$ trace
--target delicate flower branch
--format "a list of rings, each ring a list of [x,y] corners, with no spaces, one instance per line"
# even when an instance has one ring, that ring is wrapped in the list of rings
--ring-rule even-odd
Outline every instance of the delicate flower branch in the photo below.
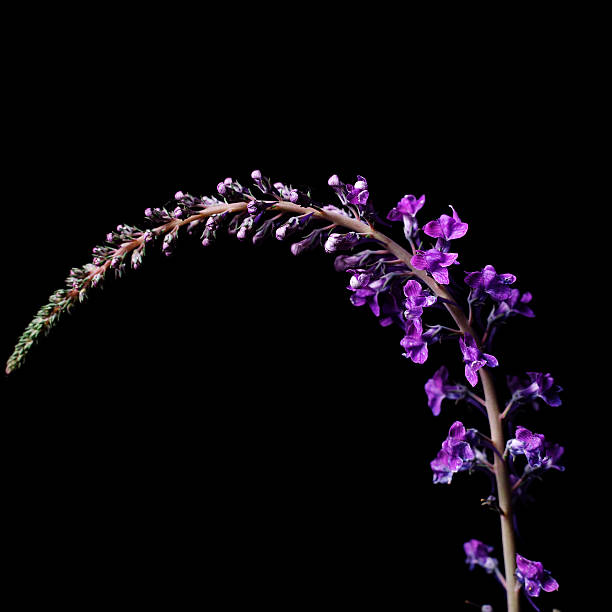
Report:
[[[336,253],[335,268],[351,275],[347,289],[354,306],[367,305],[383,326],[397,324],[405,334],[400,342],[406,358],[420,364],[428,361],[429,346],[437,342],[458,340],[457,356],[461,355],[465,377],[471,388],[481,382],[484,398],[464,385],[450,382],[448,369],[442,365],[425,385],[428,404],[435,417],[441,414],[443,400],[467,401],[486,413],[490,430],[487,435],[455,421],[431,465],[434,482],[451,484],[454,474],[481,469],[491,474],[497,490],[482,503],[499,512],[505,577],[500,572],[497,561],[488,555],[493,549],[474,539],[464,545],[470,568],[479,565],[495,575],[506,590],[508,612],[519,611],[519,590],[522,585],[529,599],[559,586],[537,562],[528,561],[516,553],[514,526],[514,503],[532,480],[551,468],[562,470],[558,463],[564,449],[519,425],[513,432],[515,437],[506,440],[504,428],[518,406],[541,401],[550,406],[560,406],[559,388],[550,374],[527,372],[526,378],[507,377],[511,398],[501,411],[491,372],[500,362],[489,352],[496,329],[513,316],[533,317],[531,295],[510,287],[517,279],[513,274],[498,274],[491,264],[468,274],[463,279],[470,292],[462,307],[452,269],[458,264],[458,253],[451,252],[452,242],[465,236],[469,227],[451,206],[452,216],[444,214],[420,227],[416,216],[425,204],[425,197],[404,196],[387,215],[388,221],[401,221],[410,252],[375,227],[378,217],[370,201],[367,181],[359,175],[355,184],[344,184],[336,174],[327,181],[340,200],[340,206],[317,204],[308,193],[269,179],[256,170],[251,176],[257,191],[245,188],[229,177],[217,185],[217,196],[199,198],[177,191],[171,208],[149,208],[144,212],[151,229],[120,225],[106,236],[106,243],[93,249],[93,262],[71,270],[65,288],[55,292],[22,334],[6,366],[7,374],[21,366],[29,350],[41,334],[47,333],[74,304],[85,300],[90,289],[100,284],[110,269],[120,277],[128,264],[137,269],[141,264],[148,244],[160,240],[164,254],[171,254],[183,226],[190,234],[200,227],[203,247],[212,244],[223,226],[240,240],[251,239],[254,244],[271,235],[280,240],[299,238],[290,247],[294,256],[320,245],[326,253]],[[445,309],[454,321],[455,329],[441,323],[430,325],[423,322],[426,312]],[[523,456],[527,463],[521,475],[517,472],[516,458]],[[436,240],[435,246],[425,249],[421,233]],[[492,308],[484,324],[483,308],[492,302]]]

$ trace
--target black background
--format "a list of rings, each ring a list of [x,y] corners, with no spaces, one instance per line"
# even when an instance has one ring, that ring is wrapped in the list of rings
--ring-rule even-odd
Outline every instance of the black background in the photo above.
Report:
[[[2,381],[5,457],[5,501],[10,563],[24,601],[40,596],[69,605],[154,601],[181,608],[191,599],[223,609],[252,603],[275,609],[364,606],[373,609],[404,609],[424,597],[423,610],[462,610],[464,599],[501,606],[501,588],[480,569],[468,572],[461,544],[472,537],[493,544],[500,558],[497,517],[478,503],[489,491],[485,477],[460,475],[450,487],[432,485],[429,464],[454,420],[487,430],[479,412],[449,403],[435,419],[427,407],[423,384],[443,362],[460,377],[459,350],[436,346],[421,367],[402,358],[398,330],[381,328],[368,310],[350,305],[346,275],[333,271],[333,258],[321,252],[293,258],[287,244],[272,240],[256,247],[225,236],[205,251],[196,237],[184,236],[172,258],[149,253],[142,269],[95,292],[34,349],[24,367]],[[2,349],[5,357],[39,306],[60,286],[71,267],[89,262],[91,249],[118,223],[141,224],[145,207],[164,205],[178,189],[197,195],[212,193],[227,175],[245,182],[255,167],[277,180],[311,186],[317,198],[334,202],[326,180],[334,172],[350,183],[358,172],[368,178],[372,202],[384,214],[406,193],[428,196],[423,221],[439,216],[452,203],[471,230],[457,245],[463,272],[489,264],[518,276],[517,286],[534,294],[535,320],[516,319],[499,334],[495,352],[505,373],[549,371],[565,389],[563,406],[525,415],[523,424],[566,446],[566,473],[551,472],[536,489],[537,503],[520,514],[520,553],[544,563],[562,585],[558,594],[544,595],[544,609],[563,606],[581,591],[576,558],[587,537],[579,509],[589,494],[582,461],[588,445],[575,414],[588,408],[575,332],[583,324],[567,298],[579,291],[577,255],[586,172],[581,142],[590,128],[568,91],[578,89],[583,78],[550,66],[546,73],[517,71],[512,59],[499,56],[498,69],[466,74],[459,62],[424,86],[416,76],[365,74],[361,58],[316,63],[307,55],[287,67],[271,62],[274,52],[242,63],[207,55],[196,73],[181,72],[179,60],[163,66],[153,58],[107,64],[103,54],[76,67],[41,55],[16,77],[5,149],[9,156],[4,204]]]

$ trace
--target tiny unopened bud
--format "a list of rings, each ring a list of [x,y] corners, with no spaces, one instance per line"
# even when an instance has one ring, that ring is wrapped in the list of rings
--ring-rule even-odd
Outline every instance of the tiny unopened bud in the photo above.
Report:
[[[153,210],[151,208],[147,208],[146,210],[145,208],[145,216],[150,217],[153,215]]]
[[[183,214],[183,210],[178,206],[174,209],[174,215],[176,218],[180,218]]]
[[[247,234],[251,229],[253,225],[253,217],[247,217],[242,223],[236,235],[239,240],[243,240],[246,238]]]
[[[278,228],[277,229],[275,233],[275,236],[277,240],[284,240],[285,237],[287,232],[288,226],[287,224],[283,224]]]
[[[284,240],[287,235],[288,231],[292,231],[297,228],[300,224],[299,218],[295,217],[291,217],[289,220],[278,228],[275,233],[276,240]]]
[[[233,180],[230,176],[223,181],[226,186],[231,186],[233,182]]]
[[[176,200],[180,200],[184,197],[184,193],[181,191],[177,191],[174,196],[174,197]]]
[[[324,248],[327,253],[331,253],[337,250],[352,247],[359,241],[359,235],[354,232],[347,232],[346,234],[332,233],[328,238],[324,246]]]
[[[275,182],[273,186],[275,189],[280,190],[284,189],[284,184],[281,182]]]
[[[359,289],[367,286],[371,279],[371,275],[366,273],[356,273],[351,277],[350,282],[350,286],[354,289]]]
[[[258,170],[254,170],[251,174],[251,178],[256,181],[260,181],[262,179],[262,175],[260,171]]]
[[[113,233],[111,232],[109,232],[106,237],[106,239],[108,242],[112,242],[113,240]]]
[[[217,190],[220,195],[225,195],[226,191],[227,193],[227,188],[223,181],[217,184]]]
[[[338,175],[334,174],[328,180],[328,185],[332,187],[337,187],[341,185]]]

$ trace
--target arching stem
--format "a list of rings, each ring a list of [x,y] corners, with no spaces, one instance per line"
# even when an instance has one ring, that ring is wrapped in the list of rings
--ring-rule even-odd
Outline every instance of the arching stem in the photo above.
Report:
[[[519,595],[514,574],[515,570],[515,538],[513,526],[510,485],[506,462],[501,457],[505,447],[501,413],[489,368],[483,367],[478,371],[484,390],[484,404],[489,422],[491,442],[495,450],[494,471],[496,480],[500,513],[508,612],[519,612]],[[310,214],[335,226],[344,227],[354,232],[374,239],[380,243],[401,262],[405,264],[408,270],[430,288],[446,307],[462,334],[470,334],[478,342],[478,338],[463,310],[455,302],[448,290],[423,271],[411,267],[412,254],[366,222],[340,213],[305,207],[289,202],[280,201],[270,205],[269,210],[298,215]],[[93,266],[79,288],[62,293],[61,303],[45,312],[36,319],[36,334],[51,327],[61,312],[66,311],[79,300],[81,292],[102,278],[111,265],[110,259],[98,266]],[[248,202],[214,204],[185,219],[173,219],[151,230],[156,236],[162,236],[193,222],[221,213],[238,213],[247,209]],[[142,247],[145,240],[145,233],[117,247],[113,258],[122,258],[135,249]],[[27,338],[21,352],[13,354],[6,367],[7,374],[19,365],[34,340]]]

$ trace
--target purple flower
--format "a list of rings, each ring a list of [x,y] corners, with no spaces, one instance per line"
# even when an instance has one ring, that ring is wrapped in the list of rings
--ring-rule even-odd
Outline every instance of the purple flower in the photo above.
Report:
[[[449,284],[448,270],[446,268],[454,263],[458,257],[458,253],[443,253],[436,249],[431,249],[427,251],[417,251],[417,254],[412,257],[411,263],[414,268],[420,270],[424,270],[431,274],[436,281],[440,284]]]
[[[559,396],[559,392],[562,391],[562,387],[554,384],[554,379],[549,373],[527,372],[527,374],[531,381],[529,388],[531,391],[531,397],[536,397],[541,399],[550,406],[555,407],[560,406],[562,402]]]
[[[349,283],[348,289],[353,292],[351,296],[351,302],[356,306],[361,306],[367,303],[374,315],[380,318],[381,312],[381,306],[379,302],[380,293],[388,293],[392,286],[390,282],[393,277],[391,273],[381,276],[377,276],[371,271],[364,269],[349,269],[348,271],[353,273]],[[399,313],[399,307],[395,305],[394,299],[390,301],[394,302],[385,309],[385,321],[380,322],[385,326],[391,323],[393,319],[389,320],[389,316]]]
[[[425,390],[428,400],[428,404],[434,416],[438,416],[441,411],[441,404],[444,398],[453,399],[462,399],[465,395],[466,389],[462,386],[447,385],[448,375],[448,371],[445,366],[441,366],[435,373],[431,379],[429,379],[425,385]]]
[[[413,195],[405,195],[391,211],[387,214],[387,219],[391,221],[403,221],[404,229],[404,234],[408,240],[413,237],[418,230],[418,224],[416,220],[416,214],[423,206],[425,202],[425,194],[418,199]]]
[[[545,437],[541,434],[536,434],[521,426],[517,426],[515,433],[515,438],[507,440],[506,451],[510,453],[513,457],[521,454],[525,456],[531,469],[541,467],[543,459],[544,443]]]
[[[530,318],[536,317],[531,308],[527,305],[532,301],[532,293],[526,292],[521,295],[519,289],[511,289],[509,297],[495,305],[494,309],[489,317],[489,320],[493,320],[501,318],[506,318],[511,315],[521,315]]]
[[[477,385],[478,378],[476,372],[485,365],[492,367],[496,367],[498,363],[497,359],[492,355],[481,352],[474,339],[470,334],[466,334],[459,341],[465,365],[465,376],[469,383],[473,386]]]
[[[348,201],[352,204],[356,206],[361,210],[367,203],[369,194],[367,182],[365,178],[357,174],[357,182],[353,185],[347,184],[346,188],[348,196]]]
[[[422,324],[419,318],[410,320],[406,325],[405,330],[405,335],[400,342],[401,346],[405,349],[404,357],[409,358],[415,363],[420,364],[424,363],[428,357],[428,345],[422,334]]]
[[[438,453],[435,459],[430,462],[430,465],[433,472],[433,484],[450,484],[455,471],[451,469],[450,462],[450,457],[442,448]]]
[[[521,384],[520,380],[516,377],[508,377],[507,381],[510,389],[513,393],[513,401],[523,401],[541,399],[550,406],[555,407],[560,406],[562,402],[558,394],[563,390],[561,386],[554,384],[554,379],[549,373],[527,372],[528,380]]]
[[[529,472],[539,468],[546,470],[553,469],[564,471],[564,467],[557,464],[564,452],[564,448],[556,443],[547,442],[542,434],[535,434],[521,426],[517,426],[515,434],[515,438],[508,440],[506,447],[507,451],[513,456],[523,454],[527,459]]]
[[[436,457],[430,464],[431,468],[434,473],[433,480],[434,483],[450,484],[454,473],[468,469],[471,465],[476,456],[472,448],[469,443],[469,435],[464,426],[460,421],[456,421],[450,428],[449,433]]]
[[[493,547],[487,545],[480,541],[475,539],[472,539],[463,545],[466,556],[466,561],[469,565],[469,569],[472,570],[477,565],[485,569],[488,574],[492,573],[498,568],[498,562],[495,558],[491,557],[489,553],[493,552]]]
[[[515,574],[518,580],[524,587],[529,596],[538,597],[541,591],[550,592],[557,590],[560,586],[555,579],[551,576],[550,572],[544,569],[542,563],[528,560],[517,553],[516,558],[517,567]]]
[[[418,199],[413,195],[405,195],[391,211],[387,214],[387,219],[391,221],[399,221],[405,216],[414,217],[418,211],[422,208],[425,203],[425,195],[423,195]]]
[[[431,221],[423,227],[423,232],[429,236],[439,238],[447,242],[456,239],[463,237],[468,232],[468,224],[461,221],[453,207],[451,206],[453,213],[452,217],[445,214],[441,215],[437,220]]]
[[[177,191],[174,196],[175,200],[181,200],[183,197],[184,199],[184,193],[181,191]]]
[[[255,170],[251,173],[251,177],[254,181],[258,182],[262,180],[262,175],[260,170]]]
[[[497,274],[493,266],[487,265],[483,270],[469,273],[465,278],[465,283],[473,289],[473,299],[479,299],[483,298],[485,293],[489,295],[498,301],[506,300],[510,298],[512,289],[506,285],[516,282],[516,277],[511,274]]]
[[[405,305],[406,307],[404,314],[407,319],[417,318],[421,316],[423,312],[423,308],[430,306],[436,302],[437,298],[436,296],[424,292],[422,287],[418,281],[411,279],[404,286],[403,292],[406,297]]]

